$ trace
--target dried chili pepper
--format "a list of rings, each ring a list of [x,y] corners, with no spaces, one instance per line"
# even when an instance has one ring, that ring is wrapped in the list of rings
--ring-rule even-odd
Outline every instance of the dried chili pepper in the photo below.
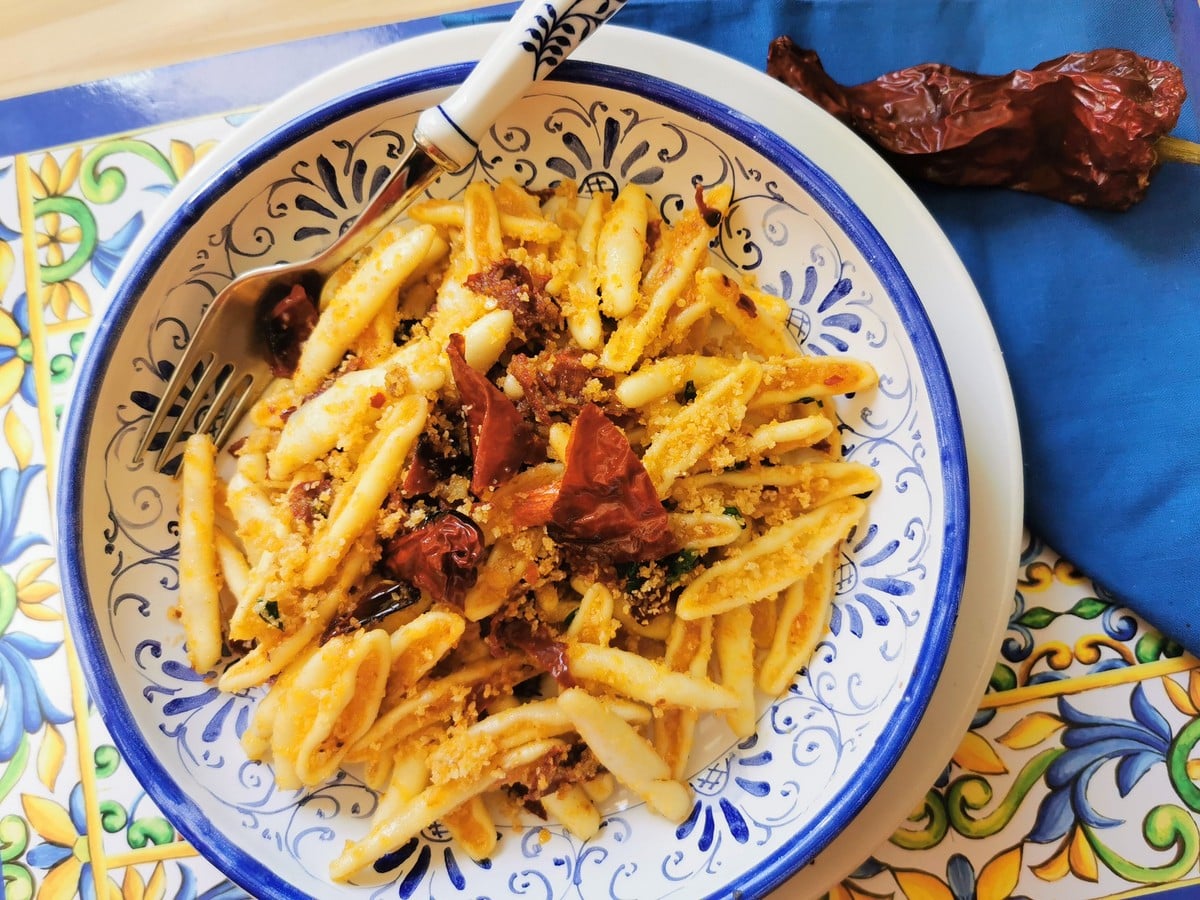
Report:
[[[575,682],[569,671],[566,646],[547,625],[539,620],[530,620],[519,617],[493,618],[490,624],[490,630],[485,640],[494,656],[500,657],[515,649],[523,653],[538,668],[552,675],[564,689],[574,686]]]
[[[281,378],[291,378],[298,363],[302,347],[314,328],[318,317],[318,309],[303,284],[295,284],[287,295],[272,303],[267,297],[259,310],[258,328],[263,337],[272,374]]]
[[[405,582],[382,580],[363,593],[352,611],[341,613],[332,619],[318,640],[322,646],[334,637],[376,624],[391,615],[415,604],[421,598],[417,588]]]
[[[587,404],[575,421],[567,449],[564,471],[555,496],[548,508],[548,533],[557,541],[586,548],[593,554],[615,562],[642,561],[657,559],[677,551],[680,545],[670,528],[668,516],[644,467],[621,430],[594,404]]]
[[[1071,54],[1004,75],[988,76],[931,63],[900,70],[854,86],[842,86],[827,74],[815,52],[799,48],[789,37],[777,37],[770,45],[766,72],[804,95],[877,146],[901,174],[955,186],[1000,186],[1035,193],[1068,203],[1112,210],[1125,210],[1143,198],[1156,167],[1166,159],[1186,159],[1173,151],[1186,142],[1164,137],[1177,123],[1186,92],[1180,69],[1169,62],[1142,57],[1132,51],[1112,48]]]
[[[451,334],[447,351],[453,375],[466,415],[473,459],[471,489],[478,497],[488,488],[504,481],[518,470],[528,455],[532,436],[531,429],[513,403],[485,377],[470,367],[464,356],[465,338],[460,334]]]
[[[478,525],[468,517],[452,510],[437,515],[413,531],[393,538],[384,546],[381,567],[387,574],[414,586],[434,599],[459,604],[476,579],[478,567],[484,556],[483,535]]]
[[[495,299],[500,308],[512,312],[516,330],[524,340],[543,341],[555,332],[560,331],[563,324],[563,313],[554,299],[545,289],[549,277],[532,274],[528,269],[509,258],[494,262],[489,268],[467,276],[464,284],[473,292]]]
[[[332,479],[326,475],[321,478],[297,483],[288,491],[288,502],[290,511],[295,519],[310,526],[318,515],[326,515],[328,508],[328,493]]]

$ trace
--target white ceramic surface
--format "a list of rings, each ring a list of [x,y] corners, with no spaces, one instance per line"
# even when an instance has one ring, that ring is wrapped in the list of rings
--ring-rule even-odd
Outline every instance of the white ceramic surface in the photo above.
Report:
[[[968,381],[971,394],[1003,400],[1003,371],[974,293],[941,235],[901,184],[849,135],[799,99],[787,96],[793,115],[786,119],[765,109],[748,109],[747,97],[768,100],[784,89],[750,70],[676,42],[622,31],[618,36],[599,35],[586,55],[612,65],[647,70],[646,59],[656,59],[661,70],[706,72],[688,79],[688,84],[775,128],[808,155],[833,153],[838,159],[820,161],[822,170],[860,155],[863,169],[837,173],[832,181],[800,157],[774,173],[745,145],[730,144],[727,129],[741,135],[745,144],[764,146],[775,156],[780,148],[732,113],[706,123],[688,122],[685,160],[700,160],[691,168],[709,182],[731,177],[740,188],[742,219],[734,215],[729,239],[721,248],[731,264],[753,265],[763,281],[792,296],[799,313],[813,311],[829,298],[824,314],[835,316],[835,330],[804,328],[814,318],[797,315],[797,323],[816,349],[847,331],[852,352],[872,358],[886,374],[884,397],[858,398],[843,411],[849,425],[861,432],[852,442],[865,459],[897,434],[905,435],[907,459],[914,462],[920,445],[920,477],[909,475],[891,484],[903,487],[873,506],[872,523],[882,526],[874,535],[894,536],[912,557],[912,530],[896,529],[896,522],[920,522],[919,566],[907,568],[908,580],[895,580],[895,569],[870,571],[869,559],[879,566],[881,545],[858,535],[862,545],[847,561],[877,581],[874,589],[849,590],[839,600],[840,630],[825,650],[825,682],[820,664],[798,681],[797,690],[765,713],[760,744],[731,748],[718,732],[709,733],[702,758],[695,759],[697,804],[694,820],[677,830],[649,822],[638,809],[615,811],[607,841],[581,848],[557,833],[550,845],[534,847],[515,834],[490,869],[476,872],[472,864],[457,860],[435,833],[386,874],[399,880],[390,890],[430,890],[439,877],[443,891],[467,895],[485,883],[491,896],[558,896],[575,889],[584,896],[637,896],[722,894],[735,884],[755,894],[776,884],[794,867],[807,861],[841,831],[859,827],[854,815],[891,767],[919,718],[946,649],[955,596],[953,585],[942,584],[942,609],[937,609],[937,579],[953,581],[964,560],[942,552],[964,538],[965,521],[946,522],[947,501],[957,516],[966,497],[952,418],[939,422],[934,410],[953,411],[946,383],[939,383],[937,354],[903,275],[917,286],[924,306],[944,307],[951,296],[967,313],[956,316],[967,337],[975,339],[984,359],[983,374]],[[82,393],[84,405],[96,406],[90,430],[76,408],[64,465],[77,473],[85,451],[96,464],[66,496],[62,510],[65,540],[80,538],[85,546],[84,567],[70,586],[93,687],[107,712],[116,714],[127,708],[141,728],[116,727],[118,741],[152,791],[180,825],[210,856],[234,849],[224,860],[234,878],[254,885],[265,894],[284,889],[280,884],[255,881],[265,875],[235,857],[242,845],[277,874],[296,868],[295,882],[303,883],[305,867],[319,883],[323,862],[341,840],[288,812],[288,800],[263,789],[265,774],[238,763],[235,748],[226,741],[250,701],[208,697],[205,686],[191,682],[173,661],[180,657],[177,639],[147,645],[142,638],[171,632],[152,624],[171,601],[159,580],[170,581],[171,543],[160,540],[174,502],[168,485],[124,464],[121,453],[141,414],[128,399],[144,383],[149,394],[160,375],[155,366],[133,363],[138,354],[146,360],[172,359],[171,341],[185,332],[199,312],[195,297],[207,289],[186,273],[210,235],[223,234],[230,238],[206,248],[203,269],[211,280],[229,275],[210,262],[213,246],[222,249],[221,260],[230,268],[242,268],[262,252],[255,208],[248,195],[221,183],[223,198],[205,209],[204,185],[228,161],[249,148],[251,158],[268,156],[255,144],[301,112],[389,74],[473,56],[484,45],[490,28],[465,30],[374,54],[320,79],[286,99],[250,124],[230,145],[220,149],[176,194],[177,203],[155,224],[160,231],[173,212],[200,219],[194,230],[205,239],[181,249],[157,276],[182,322],[150,329],[158,314],[151,303],[132,304],[143,277],[151,277],[146,266],[127,268],[133,288],[114,305],[116,312],[90,355],[86,374],[98,377],[123,363],[125,374],[95,381]],[[591,175],[629,161],[622,178],[641,174],[669,217],[675,197],[687,197],[687,179],[677,180],[683,167],[664,166],[662,178],[655,178],[641,148],[641,136],[670,163],[681,149],[677,139],[668,145],[655,118],[695,107],[695,97],[660,86],[655,107],[640,107],[636,122],[628,119],[618,141],[607,145],[606,117],[572,91],[605,92],[609,109],[625,111],[633,106],[621,92],[629,77],[611,69],[581,69],[571,76],[603,83],[585,88],[548,84],[532,93],[539,94],[496,131],[498,159],[475,174],[490,178],[504,172],[539,178],[529,167],[561,172],[563,160],[584,172],[579,152],[604,164],[586,169]],[[403,118],[393,123],[393,105],[381,119],[378,107],[362,111],[349,123],[338,123],[351,148],[347,159],[360,152],[370,160],[369,144],[387,147],[378,125],[402,135]],[[575,155],[525,152],[518,163],[504,142],[536,122],[549,135],[575,134],[575,139],[561,142]],[[348,814],[356,789],[347,779],[320,795],[325,807],[312,800],[303,807],[310,813],[338,808],[350,831],[361,830],[361,816]],[[896,412],[895,401],[906,405],[928,433],[914,439],[912,430],[880,431],[880,412]],[[1012,502],[987,495],[987,504],[995,514],[994,536],[1004,544],[1012,533]],[[993,585],[980,583],[988,561],[981,562],[977,526],[971,536],[973,598],[999,594]],[[325,168],[317,164],[274,188],[274,196],[311,196],[316,179],[303,176]],[[847,299],[877,318],[875,327],[849,329],[845,309],[834,308]],[[867,685],[876,685],[873,699],[865,705],[856,689],[854,702],[839,709],[848,685],[868,672]],[[146,577],[132,575],[133,589],[110,584],[115,554],[123,563],[118,572],[161,570]],[[231,793],[238,785],[259,791],[262,799],[248,822],[247,806]],[[908,787],[903,805],[892,799],[884,818],[893,824],[921,793]],[[902,647],[899,666],[881,667],[860,654],[867,645],[882,658]],[[109,542],[155,549],[135,566],[122,549],[107,550]],[[982,685],[975,674],[958,664],[949,674],[969,689]],[[840,839],[816,864],[831,871],[843,857]],[[770,239],[780,221],[789,225],[786,261],[781,261],[783,242]],[[106,659],[117,670],[122,692],[107,691]],[[840,194],[840,187],[856,202],[878,206],[862,218]],[[301,235],[288,217],[290,240],[299,245],[318,233],[310,228]],[[911,605],[877,608],[870,605],[873,593]],[[905,504],[922,491],[927,494],[920,516],[906,519],[915,509]],[[804,714],[821,716],[836,727],[807,729]],[[912,467],[877,457],[876,461],[893,476]],[[262,179],[260,199],[269,195],[268,182],[281,181],[278,158],[273,175]],[[137,512],[105,519],[131,496]],[[940,443],[927,437],[935,423],[951,433]],[[983,462],[997,477],[1010,475],[995,459]],[[737,229],[744,226],[755,241],[733,240]],[[313,137],[331,155],[330,133]],[[796,772],[822,775],[792,786]],[[341,829],[341,819],[320,821],[319,828]],[[211,227],[217,221],[244,224],[225,231]],[[1002,579],[1007,579],[1010,560],[1001,549]],[[783,273],[805,272],[802,284],[793,274],[790,292]],[[799,739],[800,735],[829,735],[826,743]],[[395,85],[377,90],[371,101],[395,92]],[[890,265],[890,252],[897,252],[905,271]],[[143,501],[152,497],[160,506],[149,515]],[[766,249],[762,265],[748,245]],[[972,706],[973,694],[959,699],[964,709]],[[768,803],[786,803],[769,809],[754,801],[766,798]],[[829,278],[829,265],[835,264],[842,277]],[[974,476],[971,487],[973,502],[980,493]],[[91,488],[102,476],[110,489]],[[826,201],[825,210],[813,203],[812,194]],[[1015,444],[1015,429],[1007,432],[1009,449]],[[324,214],[314,213],[310,224],[320,225]],[[1005,444],[1005,417],[1001,415],[1001,444]],[[797,251],[808,263],[797,267],[795,259]],[[925,579],[910,574],[924,565]],[[950,561],[946,571],[937,570],[944,557]],[[948,320],[955,317],[941,308],[937,314]],[[286,828],[277,826],[280,815],[289,821]],[[883,230],[887,243],[880,241],[874,229]],[[927,354],[916,367],[917,351]],[[87,621],[89,609],[97,613],[93,622]],[[253,844],[254,837],[264,838],[262,847]],[[151,245],[156,226],[147,229]],[[306,154],[308,163],[323,154]],[[353,164],[346,169],[353,185]],[[797,193],[797,177],[806,189]],[[978,421],[966,410],[964,419]],[[888,441],[874,440],[886,432]],[[847,671],[847,658],[856,660]],[[241,234],[251,243],[235,240]]]

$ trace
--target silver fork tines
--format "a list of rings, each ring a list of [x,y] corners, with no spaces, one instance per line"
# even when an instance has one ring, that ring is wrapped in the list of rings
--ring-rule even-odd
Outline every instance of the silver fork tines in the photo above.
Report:
[[[246,292],[236,290],[221,303],[213,303],[202,318],[167,384],[136,449],[133,460],[138,463],[162,433],[168,417],[183,402],[155,460],[154,468],[161,472],[175,456],[179,442],[192,433],[210,433],[218,447],[223,446],[243,414],[265,389],[270,379],[270,366],[260,338],[254,303]],[[190,394],[182,400],[189,384],[193,384]]]
[[[331,272],[348,260],[436,180],[442,169],[415,143],[382,188],[369,201],[365,209],[334,243],[311,259],[265,267],[238,275],[217,294],[203,315],[165,389],[135,453],[134,462],[140,462],[192,380],[196,379],[195,386],[170,430],[155,462],[158,472],[175,457],[178,442],[190,432],[211,432],[219,449],[229,437],[237,422],[266,388],[272,376],[265,332],[265,317],[270,317],[270,308],[264,308],[264,298],[282,298],[296,284],[304,284],[311,298]],[[205,410],[203,402],[216,390],[212,405]],[[188,427],[204,410],[194,428]]]

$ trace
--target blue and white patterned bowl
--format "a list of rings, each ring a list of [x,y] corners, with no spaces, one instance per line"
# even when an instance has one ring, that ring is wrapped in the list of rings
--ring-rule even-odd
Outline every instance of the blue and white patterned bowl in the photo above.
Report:
[[[890,249],[844,189],[794,147],[748,117],[685,87],[640,73],[635,54],[606,50],[602,62],[571,62],[501,115],[472,168],[435,186],[436,195],[457,195],[470,180],[514,178],[535,188],[573,177],[587,191],[610,190],[631,179],[646,188],[668,221],[678,216],[699,183],[733,187],[731,211],[714,252],[792,304],[794,330],[811,352],[869,359],[881,373],[879,388],[840,405],[847,456],[876,467],[883,479],[865,522],[845,545],[830,631],[783,697],[763,700],[757,737],[735,744],[721,725],[702,728],[689,774],[696,805],[685,823],[675,827],[636,805],[608,809],[600,835],[583,844],[556,826],[503,829],[500,850],[486,865],[470,861],[437,826],[379,864],[377,885],[334,888],[326,869],[345,839],[363,835],[377,799],[350,773],[308,793],[279,791],[268,766],[247,761],[239,742],[258,694],[224,695],[189,670],[171,612],[178,575],[177,484],[130,460],[149,413],[207,301],[236,273],[265,263],[309,255],[336,235],[404,147],[415,116],[465,76],[466,64],[436,66],[343,91],[356,70],[334,74],[317,96],[335,97],[311,108],[312,92],[292,95],[246,126],[236,149],[199,166],[148,230],[123,270],[112,306],[86,358],[65,436],[59,511],[61,552],[70,617],[95,699],[120,749],[161,808],[210,860],[258,897],[390,896],[635,898],[758,895],[776,886],[830,843],[861,809],[897,761],[925,708],[950,643],[966,561],[968,491],[962,435],[949,376],[920,300]],[[813,140],[853,142],[854,137],[786,92],[779,97],[811,120]],[[710,54],[749,90],[784,91],[759,74]]]

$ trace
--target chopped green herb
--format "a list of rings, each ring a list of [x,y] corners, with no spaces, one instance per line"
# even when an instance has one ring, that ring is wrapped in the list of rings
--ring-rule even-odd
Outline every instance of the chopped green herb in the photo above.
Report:
[[[667,580],[669,584],[678,580],[684,574],[693,570],[699,562],[699,553],[690,549],[685,549],[667,558]]]
[[[261,618],[272,626],[281,630],[283,629],[283,625],[277,601],[273,600],[264,602],[260,599],[258,606],[258,611]]]
[[[728,506],[723,509],[723,514],[732,517],[737,520],[742,529],[746,527],[746,522],[744,517],[740,511],[736,506]]]
[[[625,580],[624,589],[627,593],[634,593],[645,584],[646,578],[639,574],[641,564],[635,561],[619,563],[615,566],[618,576]]]
[[[696,399],[697,393],[696,384],[690,380],[686,382],[683,391],[683,397],[684,401],[689,403]]]

